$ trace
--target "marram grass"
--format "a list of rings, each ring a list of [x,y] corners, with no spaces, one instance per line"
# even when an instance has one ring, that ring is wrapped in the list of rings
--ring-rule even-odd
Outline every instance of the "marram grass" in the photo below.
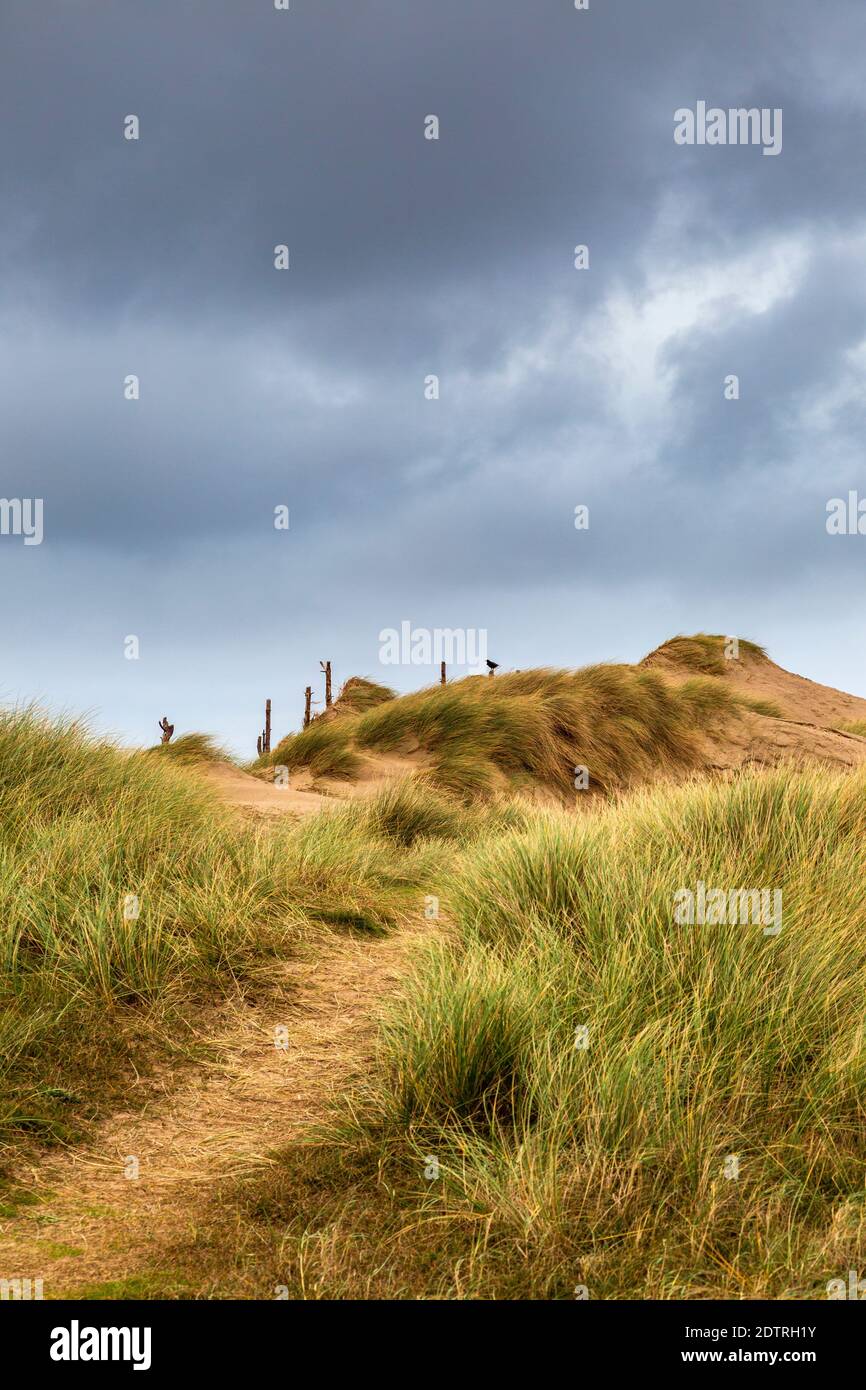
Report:
[[[653,672],[620,666],[593,666],[574,672],[538,670],[506,674],[491,680],[474,676],[444,687],[434,687],[383,704],[363,715],[351,731],[357,746],[377,750],[419,749],[433,760],[426,774],[435,783],[470,800],[507,787],[542,786],[561,796],[573,796],[576,768],[589,768],[592,790],[607,792],[662,773],[687,770],[700,764],[699,734],[737,715],[741,705],[721,682],[695,677],[677,690]]]
[[[344,720],[335,718],[322,718],[313,721],[306,729],[282,739],[271,752],[261,755],[251,766],[252,771],[278,766],[285,766],[290,771],[305,768],[318,777],[350,780],[356,776],[361,766],[361,760],[350,744],[350,729]]]
[[[725,664],[713,646],[707,661],[693,663],[699,673],[676,687],[652,669],[619,665],[593,665],[574,671],[539,669],[500,674],[493,679],[476,676],[398,696],[386,688],[350,678],[331,710],[297,733],[289,735],[249,767],[254,773],[275,765],[308,769],[316,778],[351,780],[360,775],[366,753],[418,754],[427,782],[469,803],[488,800],[505,791],[542,790],[559,799],[572,799],[579,768],[589,769],[590,791],[607,794],[660,776],[682,774],[703,766],[702,736],[740,717],[745,709],[778,716],[777,707],[738,696],[718,676]],[[691,641],[705,657],[704,645],[723,640],[699,636]],[[762,650],[746,642],[749,652]]]
[[[757,657],[766,659],[767,653],[764,647],[746,639],[737,639],[736,657],[725,655],[734,650],[731,646],[733,639],[717,634],[698,633],[691,636],[677,636],[665,642],[650,655],[654,657],[663,656],[700,674],[712,676],[723,676],[731,659],[748,660]]]
[[[333,1144],[310,1147],[262,1181],[286,1184],[285,1207],[270,1197],[281,1281],[293,1250],[315,1296],[573,1298],[584,1287],[592,1298],[823,1298],[829,1280],[866,1266],[866,1040],[864,1026],[866,775],[785,769],[622,792],[656,760],[679,776],[692,758],[688,724],[736,713],[701,680],[671,705],[653,682],[622,680],[619,668],[593,668],[592,675],[536,672],[448,687],[316,724],[354,730],[336,749],[416,743],[430,751],[433,772],[301,822],[257,827],[218,807],[172,755],[126,754],[72,726],[18,710],[0,718],[0,1134],[68,1138],[146,1062],[211,998],[263,985],[275,962],[312,928],[382,933],[421,911],[422,895],[439,898],[440,921],[420,933],[413,966],[387,1013],[375,1067],[349,1103]],[[547,773],[592,746],[617,797],[575,816],[499,795]],[[782,931],[772,936],[756,921],[678,924],[674,895],[697,886],[783,891]],[[430,784],[448,766],[456,796]],[[465,795],[473,776],[486,778],[484,797]],[[458,733],[470,707],[471,738]]]
[[[657,787],[581,818],[535,812],[532,823],[476,842],[462,855],[443,890],[443,906],[456,928],[427,942],[384,1028],[378,1079],[364,1097],[359,1153],[372,1145],[392,1174],[413,1174],[420,1244],[429,1251],[437,1230],[467,1230],[459,1284],[461,1296],[570,1297],[582,1285],[592,1298],[805,1298],[826,1296],[826,1282],[866,1263],[866,1022],[866,913],[862,891],[863,845],[866,841],[866,777],[781,769],[723,783]],[[673,917],[674,894],[699,882],[726,887],[781,887],[784,902],[782,932],[767,936],[759,923],[677,926]],[[433,1156],[440,1174],[435,1183],[421,1177]]]
[[[188,758],[160,750],[129,754],[90,737],[84,728],[22,710],[0,714],[0,1137],[20,1130],[52,1136],[66,1133],[129,1066],[130,1046],[137,1046],[140,1068],[158,1051],[158,1035],[179,1043],[186,1034],[184,1020],[202,1001],[267,980],[268,960],[287,953],[314,923],[371,931],[389,930],[417,899],[409,865],[388,839],[374,839],[355,819],[322,817],[296,830],[291,822],[263,828],[243,821],[214,801],[185,767]],[[58,1103],[58,1092],[72,1093],[73,1102]]]
[[[159,743],[146,750],[149,755],[163,758],[169,761],[191,766],[215,762],[234,762],[231,753],[221,747],[211,735],[199,732],[191,732],[173,739],[167,743]]]

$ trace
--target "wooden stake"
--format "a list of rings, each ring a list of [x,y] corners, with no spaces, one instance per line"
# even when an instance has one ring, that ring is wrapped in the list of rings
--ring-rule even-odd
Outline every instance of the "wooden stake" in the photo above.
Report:
[[[174,726],[168,723],[167,716],[163,716],[162,720],[158,724],[162,732],[161,742],[167,744],[170,740],[174,732]]]
[[[257,739],[257,755],[260,756],[262,755],[262,737],[260,734]]]
[[[303,727],[306,729],[309,725],[311,721],[311,705],[312,693],[311,686],[305,687],[305,706]]]
[[[263,743],[263,752],[271,752],[271,699],[267,698],[265,708],[265,723]]]
[[[326,709],[331,707],[332,701],[331,666],[330,659],[326,662],[320,661],[320,666],[325,675],[325,701]]]
[[[446,663],[443,659],[440,666],[440,682],[443,687],[446,683]]]

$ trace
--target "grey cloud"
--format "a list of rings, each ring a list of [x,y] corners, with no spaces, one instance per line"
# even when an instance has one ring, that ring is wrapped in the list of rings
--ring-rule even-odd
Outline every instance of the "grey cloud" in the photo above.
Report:
[[[860,480],[865,277],[856,240],[866,222],[860,172],[864,105],[858,73],[866,22],[861,3],[748,0],[697,10],[692,0],[598,4],[579,14],[568,1],[294,2],[288,14],[222,1],[46,7],[10,0],[1,17],[4,217],[0,238],[0,404],[3,496],[45,496],[46,544],[27,555],[0,537],[0,570],[8,600],[9,689],[96,706],[125,737],[149,737],[151,708],[178,701],[181,724],[207,723],[247,747],[264,685],[301,690],[321,655],[376,674],[378,629],[401,621],[487,626],[508,664],[634,657],[674,630],[729,624],[762,640],[792,642],[782,603],[798,595],[803,653],[851,680],[827,647],[831,613],[861,573],[857,539],[826,537],[823,504]],[[672,112],[697,101],[784,108],[784,152],[676,147]],[[803,251],[807,268],[758,312],[732,282],[719,301],[700,297],[706,271],[788,246]],[[655,331],[666,291],[704,307],[694,320]],[[118,643],[141,628],[144,659],[123,665]],[[728,371],[741,376],[741,400],[725,403],[720,386]],[[432,111],[443,121],[440,142],[422,140],[422,118]],[[291,506],[292,532],[273,532],[275,504]],[[292,270],[273,270],[273,245],[291,245]],[[572,246],[590,244],[591,270],[572,269]],[[141,116],[140,142],[121,139],[126,113]],[[573,531],[575,503],[590,504],[590,532]],[[123,401],[123,377],[140,375],[141,401]],[[423,400],[423,377],[440,375],[441,400]]]

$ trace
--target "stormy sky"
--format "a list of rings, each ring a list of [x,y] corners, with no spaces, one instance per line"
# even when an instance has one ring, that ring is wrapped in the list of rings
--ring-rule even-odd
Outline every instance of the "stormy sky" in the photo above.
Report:
[[[3,497],[44,499],[43,544],[0,535],[4,628],[0,695],[80,712],[129,743],[155,741],[164,712],[181,732],[203,728],[250,755],[270,695],[276,734],[296,726],[321,657],[333,660],[336,683],[356,672],[407,690],[435,679],[432,667],[380,665],[379,632],[409,619],[413,627],[486,629],[489,654],[505,667],[636,659],[675,632],[716,631],[761,640],[784,666],[866,695],[860,616],[866,536],[827,535],[827,500],[866,488],[863,460],[866,419],[866,8],[861,0],[588,0],[396,0],[193,0],[5,0],[0,11],[0,412]],[[759,145],[676,145],[674,111],[707,106],[781,109],[783,150],[767,158]],[[289,246],[289,270],[275,269],[274,247]],[[276,506],[290,508],[289,530],[274,528]],[[589,268],[574,269],[577,244],[589,246]],[[578,504],[589,507],[589,529],[573,526]],[[123,137],[127,116],[138,116],[139,139]],[[436,374],[440,399],[425,399],[425,379]],[[124,398],[129,375],[139,377],[139,400]],[[728,376],[739,377],[739,400],[725,399]],[[139,638],[139,660],[125,658],[127,636]],[[438,116],[439,139],[425,139],[427,116]]]

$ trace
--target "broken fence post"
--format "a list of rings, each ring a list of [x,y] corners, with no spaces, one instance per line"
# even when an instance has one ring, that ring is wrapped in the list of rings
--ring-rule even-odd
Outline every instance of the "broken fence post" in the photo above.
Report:
[[[326,662],[320,661],[320,666],[325,675],[325,701],[326,709],[331,707],[332,701],[331,666],[330,659]]]

